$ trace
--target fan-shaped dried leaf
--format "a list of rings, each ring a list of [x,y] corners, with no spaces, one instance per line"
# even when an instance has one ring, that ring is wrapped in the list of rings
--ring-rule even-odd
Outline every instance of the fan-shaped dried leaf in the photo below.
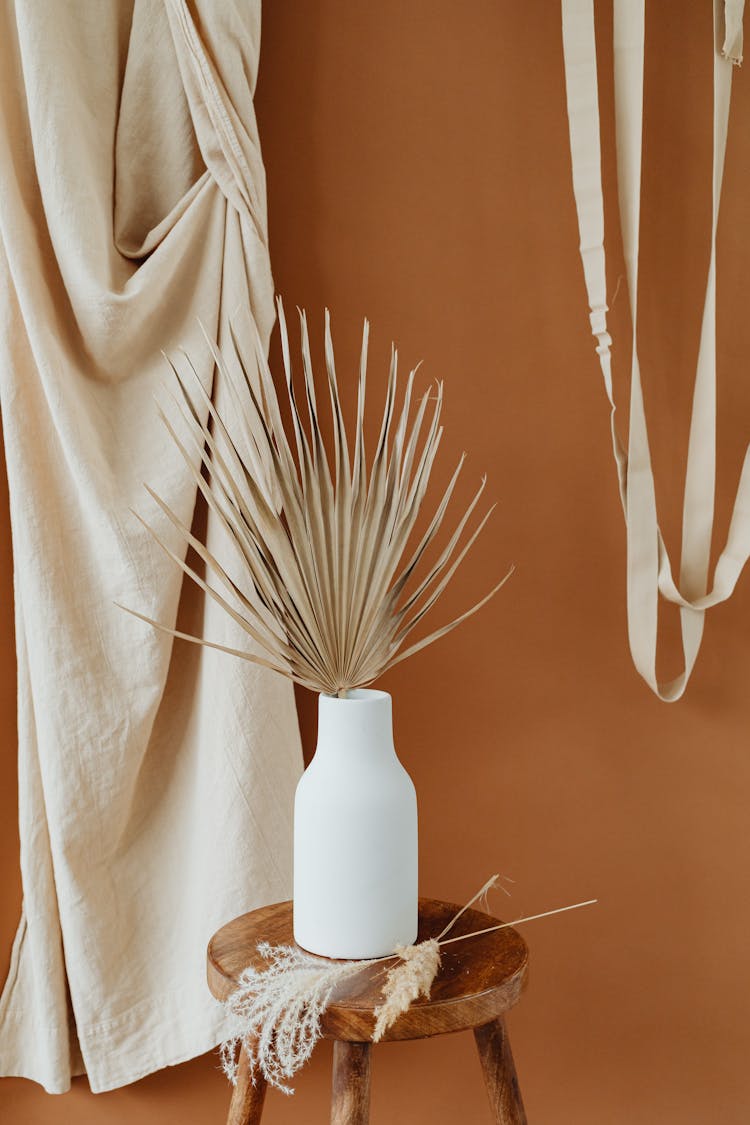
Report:
[[[162,533],[149,529],[166,552],[247,634],[264,653],[240,652],[166,627],[139,613],[135,614],[166,633],[246,657],[316,691],[339,695],[368,683],[395,664],[447,633],[488,601],[509,575],[467,611],[407,647],[404,643],[441,596],[490,516],[491,507],[471,533],[464,534],[484,488],[484,482],[456,521],[446,543],[421,579],[417,572],[442,528],[464,460],[462,456],[420,539],[404,562],[423,504],[441,440],[442,384],[422,395],[412,410],[415,371],[411,371],[398,406],[398,353],[392,353],[378,441],[368,469],[364,435],[369,327],[365,321],[361,350],[354,438],[350,444],[340,398],[329,315],[325,319],[325,358],[333,437],[332,460],[323,440],[306,315],[300,311],[304,419],[297,396],[283,306],[278,305],[287,404],[292,425],[287,433],[274,382],[257,332],[251,356],[245,355],[232,328],[230,352],[223,352],[209,339],[218,377],[227,388],[232,417],[221,414],[186,357],[171,366],[180,390],[173,404],[188,440],[162,411],[163,421],[198,489],[237,553],[241,572],[218,560],[152,489],[148,490],[184,546],[182,558]],[[188,547],[198,555],[205,567],[205,578],[189,563]]]

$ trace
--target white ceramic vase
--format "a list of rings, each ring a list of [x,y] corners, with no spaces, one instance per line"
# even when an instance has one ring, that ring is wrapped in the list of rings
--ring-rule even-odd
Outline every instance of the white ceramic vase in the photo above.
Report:
[[[294,936],[298,945],[315,954],[350,960],[390,954],[397,944],[412,944],[417,936],[418,858],[417,809],[415,787],[396,755],[392,732],[391,695],[381,691],[356,689],[343,698],[319,695],[318,747],[296,790],[294,840]]]

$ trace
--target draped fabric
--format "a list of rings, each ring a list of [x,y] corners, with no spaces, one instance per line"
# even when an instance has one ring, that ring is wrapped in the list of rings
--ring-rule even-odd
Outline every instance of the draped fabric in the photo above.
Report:
[[[745,455],[726,542],[709,581],[715,493],[717,368],[716,346],[717,230],[728,129],[733,64],[741,63],[743,0],[713,0],[714,33],[705,43],[713,58],[713,120],[711,244],[696,371],[685,482],[681,558],[677,580],[659,526],[638,350],[638,284],[646,0],[614,0],[614,79],[618,182],[621,226],[632,321],[629,430],[626,442],[619,436],[612,379],[611,338],[608,329],[597,63],[593,0],[562,0],[562,27],[573,182],[580,233],[580,248],[591,323],[610,407],[610,428],[627,533],[627,598],[629,643],[635,667],[660,700],[674,702],[683,695],[700,651],[706,610],[729,598],[750,555],[750,446]],[[658,616],[660,600],[679,607],[683,665],[674,679],[663,681],[657,675]]]
[[[222,1012],[205,987],[205,945],[211,933],[231,915],[289,895],[292,794],[301,766],[293,693],[284,679],[214,651],[171,641],[116,607],[116,602],[230,646],[245,647],[231,620],[199,596],[129,511],[136,508],[178,550],[173,531],[143,492],[145,481],[189,524],[196,491],[160,423],[153,397],[168,380],[161,352],[186,347],[206,388],[222,399],[197,320],[222,344],[232,315],[248,308],[266,344],[274,321],[266,230],[264,177],[252,101],[259,60],[258,0],[68,0],[61,4],[8,1],[0,7],[0,392],[11,503],[18,668],[18,756],[23,912],[0,1005],[0,1073],[26,1076],[59,1093],[85,1068],[93,1091],[107,1090],[211,1048],[222,1036]],[[211,519],[204,530],[212,550],[223,550]]]

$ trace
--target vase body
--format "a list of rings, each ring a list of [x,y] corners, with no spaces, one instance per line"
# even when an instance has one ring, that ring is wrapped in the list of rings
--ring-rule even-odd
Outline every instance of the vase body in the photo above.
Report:
[[[398,759],[393,742],[391,696],[384,692],[357,688],[341,699],[320,694],[317,748],[296,790],[294,825],[294,934],[297,944],[312,953],[333,958],[356,959],[389,955],[397,944],[413,944],[417,934],[418,865],[417,808],[414,785]]]

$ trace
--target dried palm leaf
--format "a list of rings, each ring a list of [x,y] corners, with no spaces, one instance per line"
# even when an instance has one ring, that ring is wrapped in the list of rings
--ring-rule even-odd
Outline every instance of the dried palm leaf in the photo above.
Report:
[[[325,316],[325,360],[333,433],[333,464],[323,441],[306,316],[300,312],[303,406],[297,395],[282,301],[278,305],[287,404],[292,422],[287,427],[261,342],[255,334],[254,356],[246,357],[232,330],[232,348],[224,352],[208,341],[231,406],[232,422],[214,405],[186,355],[178,366],[170,361],[177,385],[172,418],[160,409],[164,423],[200,493],[237,552],[242,578],[234,577],[152,489],[147,490],[183,543],[184,557],[149,527],[156,540],[185,573],[245,631],[260,651],[245,652],[177,631],[136,612],[136,616],[168,634],[234,654],[269,668],[313,690],[338,696],[372,681],[389,668],[446,634],[484,605],[504,584],[512,570],[483,598],[453,620],[405,647],[405,642],[441,596],[488,520],[492,507],[469,535],[463,535],[485,487],[485,480],[457,521],[445,546],[421,579],[416,572],[440,532],[464,461],[462,456],[426,529],[405,563],[404,558],[415,531],[441,440],[442,383],[422,394],[413,411],[415,369],[410,373],[399,409],[397,352],[393,348],[379,439],[368,467],[364,433],[366,379],[369,327],[365,321],[361,350],[355,433],[351,447],[340,400],[328,311]],[[186,548],[191,547],[205,567],[205,577],[190,563]]]

